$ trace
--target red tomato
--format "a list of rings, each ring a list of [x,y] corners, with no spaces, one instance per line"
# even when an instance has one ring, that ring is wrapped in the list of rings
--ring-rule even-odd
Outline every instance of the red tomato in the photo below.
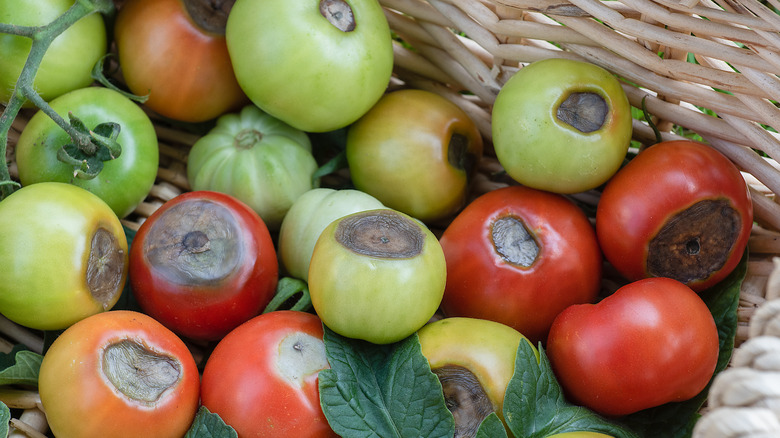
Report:
[[[753,221],[752,203],[745,181],[733,163],[711,147],[690,141],[671,141],[653,145],[636,156],[606,184],[597,208],[596,223],[597,235],[606,259],[624,276],[631,281],[649,277],[670,277],[685,283],[696,291],[701,291],[724,279],[738,264],[747,244]]]
[[[39,381],[40,397],[51,431],[59,437],[133,437],[180,438],[186,433],[196,415],[199,404],[200,376],[194,359],[187,347],[176,335],[149,316],[138,312],[117,310],[94,315],[77,322],[57,337],[45,354],[40,368]]]
[[[329,367],[324,346],[322,323],[318,317],[309,313],[287,310],[281,310],[260,315],[238,327],[221,340],[210,355],[203,372],[201,387],[202,405],[218,415],[237,431],[239,438],[249,437],[300,438],[335,437],[321,409],[318,388],[318,372]]]
[[[572,401],[609,416],[625,415],[670,402],[688,400],[703,390],[713,375],[719,354],[719,343],[717,327],[707,306],[694,291],[682,283],[669,278],[651,278],[637,281],[624,286],[597,304],[574,305],[566,309],[555,319],[548,337],[547,352],[554,371],[567,395]]]
[[[569,305],[594,301],[600,288],[602,269],[602,258],[593,227],[582,210],[561,195],[520,186],[513,186],[487,192],[469,204],[453,221],[444,232],[440,240],[447,262],[447,283],[441,307],[446,316],[463,316],[493,320],[515,328],[535,343],[544,340],[554,317]]]
[[[184,193],[168,201],[151,215],[140,227],[134,238],[130,249],[129,278],[132,290],[142,310],[182,336],[202,340],[219,340],[235,327],[260,313],[273,297],[278,279],[278,263],[273,242],[267,228],[259,215],[245,204],[230,195],[208,191],[194,191]]]
[[[249,101],[236,81],[223,32],[229,10],[195,9],[207,3],[187,0],[128,0],[119,9],[115,25],[115,36],[120,64],[126,84],[133,93],[140,95],[150,94],[145,106],[166,117],[187,122],[198,122],[212,119],[229,111],[237,109]]]

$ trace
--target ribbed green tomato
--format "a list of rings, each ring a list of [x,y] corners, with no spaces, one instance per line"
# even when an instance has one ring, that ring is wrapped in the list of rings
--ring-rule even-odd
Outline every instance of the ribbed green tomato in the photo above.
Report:
[[[289,275],[307,281],[310,261],[317,240],[322,232],[332,221],[352,213],[369,210],[384,208],[383,204],[372,196],[360,191],[351,189],[314,188],[300,196],[293,204],[282,222],[278,240],[278,251],[280,260]]]
[[[96,62],[107,52],[107,37],[103,17],[96,13],[80,20],[57,37],[49,47],[37,72],[34,82],[34,88],[47,101],[72,90],[88,86],[92,82],[91,71]],[[34,1],[4,0],[0,2],[0,23],[4,23],[25,26],[43,26],[54,20],[74,4],[75,0],[38,0]],[[29,54],[33,40],[26,37],[0,33],[0,98],[0,102],[7,103]]]
[[[320,184],[313,177],[318,165],[311,151],[311,143],[307,134],[271,116],[253,105],[248,105],[238,113],[225,114],[218,119],[215,127],[193,145],[188,157],[187,174],[192,189],[215,191],[231,195],[247,204],[258,213],[271,231],[278,230],[285,215],[297,198]]]

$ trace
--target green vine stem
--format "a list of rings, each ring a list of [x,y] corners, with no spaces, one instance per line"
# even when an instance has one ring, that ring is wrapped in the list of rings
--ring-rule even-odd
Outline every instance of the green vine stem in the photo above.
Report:
[[[0,23],[0,32],[30,38],[32,42],[30,52],[21,72],[10,100],[0,116],[0,156],[6,157],[8,142],[8,137],[12,123],[26,102],[30,101],[69,134],[75,143],[80,146],[87,146],[91,144],[90,136],[76,130],[62,117],[53,110],[43,98],[34,90],[33,82],[44,55],[56,37],[82,18],[93,13],[100,13],[106,15],[112,15],[115,11],[114,3],[110,0],[76,0],[72,7],[50,23],[42,26],[21,26],[4,23]],[[19,184],[11,179],[7,161],[4,158],[0,164],[0,200],[5,198],[18,188]]]

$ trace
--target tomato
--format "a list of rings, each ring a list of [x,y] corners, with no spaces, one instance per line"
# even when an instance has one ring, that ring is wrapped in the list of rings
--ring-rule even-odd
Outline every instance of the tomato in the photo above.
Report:
[[[483,154],[482,138],[475,124],[463,110],[445,98],[429,91],[407,89],[388,93],[360,119],[349,128],[346,146],[346,153],[352,181],[356,188],[374,196],[387,206],[427,222],[432,222],[451,216],[465,205],[470,181]]]
[[[135,297],[143,310],[175,332],[185,337],[202,340],[218,340],[235,327],[260,313],[273,297],[278,279],[278,266],[274,246],[269,231],[258,215],[247,206],[231,196],[215,192],[193,191],[183,193],[165,203],[144,222],[136,233],[130,251],[129,279]]]
[[[226,28],[226,40],[231,60],[239,83],[252,102],[268,113],[299,129],[309,132],[326,132],[344,127],[355,121],[373,106],[386,90],[392,73],[393,53],[391,33],[381,5],[375,0],[237,0],[230,13]]]
[[[291,310],[279,310],[260,315],[243,324],[231,332],[219,342],[207,360],[203,373],[201,386],[202,404],[236,430],[240,438],[251,437],[297,438],[302,437],[335,437],[320,407],[318,384],[318,372],[329,367],[324,344],[322,323],[315,315]]]
[[[108,122],[120,123],[121,129],[117,140],[121,146],[121,155],[106,162],[97,177],[90,179],[75,178],[73,166],[58,159],[58,151],[65,145],[72,142],[71,137],[45,113],[38,111],[24,128],[16,144],[16,159],[21,185],[28,185],[45,181],[69,182],[88,190],[104,200],[120,218],[126,217],[145,199],[156,179],[159,161],[158,141],[153,124],[144,111],[132,101],[118,92],[107,88],[89,87],[72,91],[49,102],[52,109],[67,120],[70,111],[90,129],[101,123]]]
[[[58,437],[141,437],[178,438],[184,436],[195,417],[199,404],[199,374],[194,358],[183,341],[152,318],[139,312],[117,310],[91,316],[73,325],[56,338],[45,354],[40,368],[38,384],[41,402],[52,432]]]
[[[298,197],[319,184],[312,178],[318,166],[312,154],[311,143],[307,134],[276,119],[252,105],[248,105],[239,112],[220,116],[215,127],[193,145],[188,155],[187,174],[192,190],[212,190],[232,195],[252,207],[263,219],[268,228],[274,231],[278,230],[284,216]]]
[[[391,209],[377,209],[350,214],[334,221],[323,230],[314,247],[309,268],[309,289],[313,307],[325,325],[342,336],[365,340],[379,345],[399,341],[413,334],[432,317],[440,305],[446,280],[446,264],[441,247],[435,236],[425,225],[409,216]]]
[[[94,13],[83,18],[67,29],[52,42],[44,56],[33,83],[33,87],[43,99],[48,101],[67,92],[87,86],[93,82],[91,71],[93,67],[107,51],[107,38],[105,26],[102,15]],[[31,2],[9,1],[0,2],[0,22],[23,26],[42,26],[48,24],[66,11],[74,4],[76,0],[39,0]],[[31,38],[0,33],[0,57],[3,61],[0,65],[0,103],[9,103],[13,90],[29,54],[32,43]],[[28,108],[33,105],[27,102]]]
[[[128,245],[121,223],[111,209],[98,197],[79,187],[63,183],[49,182],[22,187],[0,202],[0,308],[0,312],[10,320],[27,327],[43,330],[56,330],[63,329],[88,316],[111,309],[119,299],[126,281],[128,265]]]
[[[211,2],[192,0],[131,0],[123,3],[116,17],[115,32],[119,61],[127,87],[135,94],[149,96],[144,106],[166,117],[187,122],[199,122],[209,120],[230,111],[239,109],[249,101],[237,83],[225,42],[224,29],[228,14],[227,1],[218,6]]]
[[[735,165],[719,152],[705,145],[685,140],[659,143],[641,152],[616,174],[605,187],[597,207],[596,220],[597,235],[605,256],[623,276],[632,281],[647,277],[670,277],[685,283],[696,291],[703,291],[725,278],[738,264],[746,247],[753,223],[752,203],[746,183]]]
[[[464,316],[493,320],[515,328],[534,342],[544,341],[554,318],[569,305],[594,301],[600,289],[602,269],[602,257],[594,229],[582,210],[562,195],[520,186],[510,186],[485,193],[466,206],[445,230],[440,239],[447,263],[447,283],[441,307],[444,314],[450,316]]]
[[[455,417],[456,429],[456,436],[474,436],[482,421],[489,413],[494,412],[504,421],[503,410],[504,397],[509,383],[515,371],[514,367],[518,348],[521,342],[530,342],[521,333],[506,325],[492,321],[474,318],[452,317],[438,320],[423,327],[417,332],[422,351],[429,363],[432,370],[439,378],[442,384],[447,405]]]
[[[361,191],[350,189],[315,188],[299,196],[285,216],[281,225],[278,240],[278,254],[281,264],[291,276],[308,282],[308,271],[311,258],[316,242],[323,230],[334,220],[352,213],[382,208],[383,204],[373,197]]]
[[[691,289],[677,280],[659,277],[640,280],[626,285],[596,304],[574,305],[563,311],[554,321],[548,338],[547,353],[554,371],[564,391],[572,401],[607,416],[620,416],[671,402],[688,400],[703,390],[713,375],[719,354],[719,341],[717,328],[711,313],[701,298]]]
[[[502,87],[493,106],[492,119],[493,141],[497,158],[511,177],[525,186],[561,193],[575,193],[595,188],[603,184],[619,169],[626,155],[632,136],[632,124],[631,107],[619,81],[603,68],[586,62],[557,58],[551,58],[531,63],[514,74]]]

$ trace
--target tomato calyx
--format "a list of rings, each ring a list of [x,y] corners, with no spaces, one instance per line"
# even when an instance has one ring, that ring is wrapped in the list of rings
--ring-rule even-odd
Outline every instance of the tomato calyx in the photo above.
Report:
[[[295,332],[285,337],[280,343],[277,368],[286,381],[292,386],[300,388],[304,386],[306,378],[317,373],[321,370],[329,367],[324,342],[319,338],[303,332]]]
[[[475,436],[478,429],[485,417],[496,410],[484,389],[475,375],[465,367],[456,365],[446,365],[431,370],[441,383],[446,405],[454,417],[456,437],[466,437]]]
[[[734,245],[738,238],[741,225],[740,214],[724,199],[699,201],[669,219],[654,238],[649,242],[647,258],[647,274],[658,277],[670,277],[685,283],[706,279],[725,265]]]
[[[504,216],[494,221],[491,227],[491,239],[496,252],[508,263],[526,268],[532,266],[536,260],[540,252],[539,245],[520,219],[513,216]]]
[[[233,6],[236,0],[182,0],[187,12],[195,23],[202,29],[208,32],[218,35],[224,35],[227,21],[229,13]]]
[[[100,123],[92,130],[88,129],[84,123],[70,111],[69,113],[70,125],[63,126],[73,140],[73,143],[68,143],[58,150],[57,155],[58,160],[73,167],[73,178],[92,179],[96,177],[103,168],[104,162],[116,159],[121,155],[121,146],[117,141],[121,128],[119,124],[112,122]]]
[[[319,6],[320,13],[324,17],[334,26],[343,32],[350,32],[354,30],[356,26],[354,15],[351,7],[345,0],[321,0]]]
[[[263,134],[259,131],[254,129],[249,128],[240,131],[235,135],[234,140],[234,144],[235,148],[248,150],[253,148],[253,147],[261,142],[263,138]]]
[[[176,385],[182,375],[182,367],[178,360],[170,356],[153,351],[149,347],[134,339],[123,339],[104,348],[102,359],[102,370],[105,376],[117,390],[132,400],[151,407],[159,400],[168,389]]]
[[[103,228],[98,228],[92,237],[86,273],[86,282],[93,297],[102,304],[104,309],[108,310],[116,300],[117,295],[121,293],[123,275],[125,267],[124,262],[125,254],[116,238],[110,231]]]
[[[557,109],[556,116],[559,120],[575,128],[581,132],[586,133],[598,131],[605,123],[609,110],[609,108],[604,98],[599,94],[592,92],[576,92],[570,94]]]
[[[411,258],[421,253],[424,245],[425,237],[417,224],[410,220],[391,210],[374,210],[351,215],[340,222],[335,231],[335,238],[344,247],[356,253],[363,255],[382,258]]]

